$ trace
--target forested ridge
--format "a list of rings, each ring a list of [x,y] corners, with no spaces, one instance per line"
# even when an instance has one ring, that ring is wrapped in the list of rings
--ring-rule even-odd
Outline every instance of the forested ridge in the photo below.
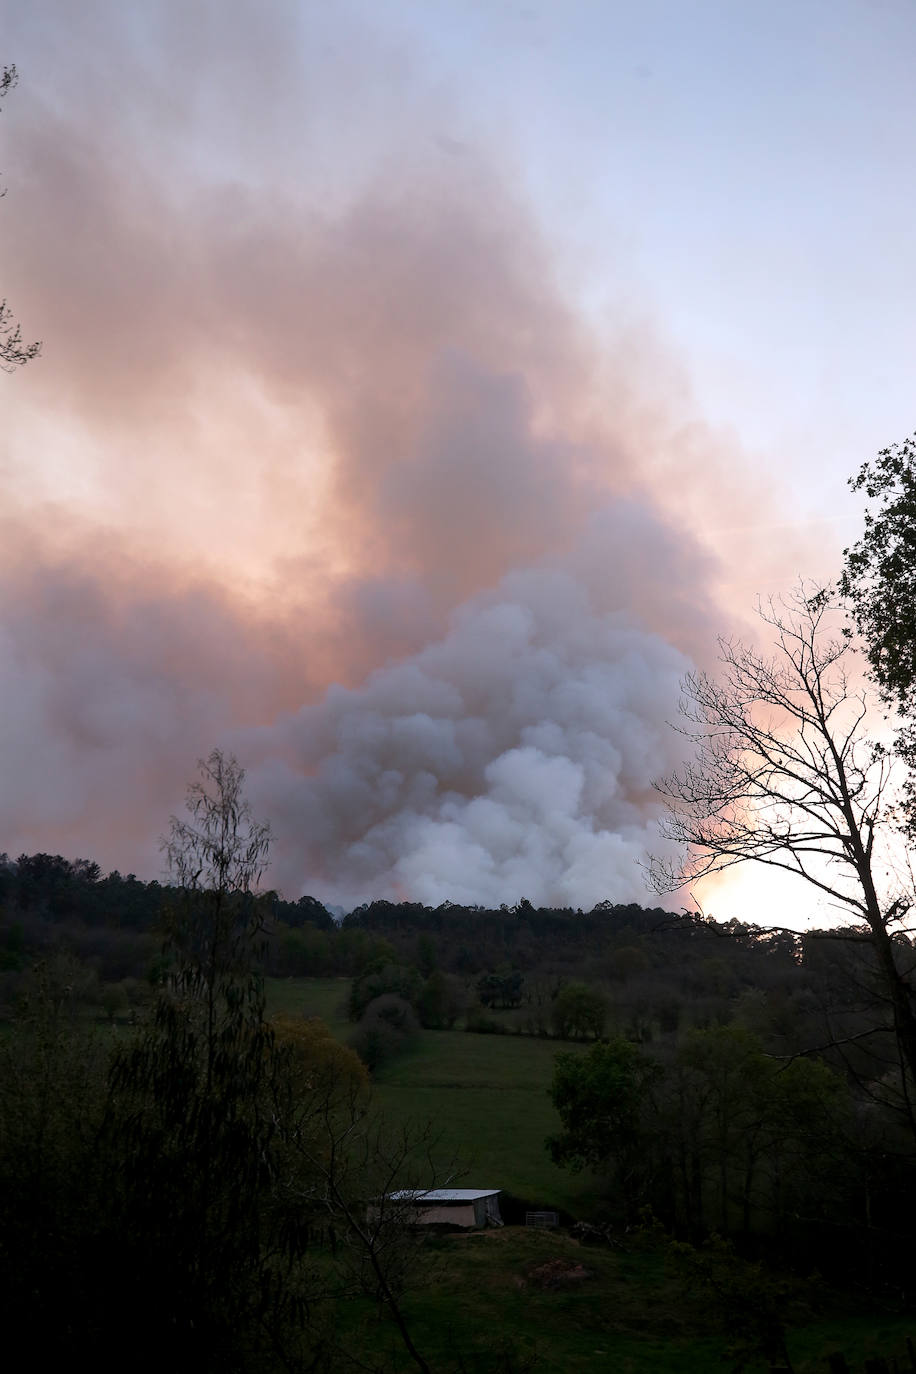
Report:
[[[445,903],[433,909],[416,903],[380,901],[358,907],[338,924],[318,900],[308,896],[291,902],[270,891],[259,898],[264,938],[264,972],[277,977],[334,975],[353,978],[382,963],[411,966],[427,973],[436,968],[476,988],[480,976],[501,969],[521,972],[523,992],[516,1005],[530,1007],[542,995],[552,998],[565,982],[583,977],[604,987],[613,1006],[630,1010],[637,1039],[675,1029],[680,1022],[701,1025],[732,1020],[735,1008],[755,1001],[782,1008],[781,1019],[816,1029],[819,1017],[850,1011],[853,998],[843,999],[842,986],[868,967],[869,949],[853,929],[789,931],[639,906],[604,902],[589,911],[534,907],[526,901],[496,909]],[[155,978],[164,911],[179,889],[115,872],[104,875],[92,861],[37,854],[0,858],[0,959],[3,1006],[7,1014],[14,1007],[21,976],[39,958],[66,951],[83,965],[87,983],[99,991],[128,979],[128,993],[141,995],[133,983]]]

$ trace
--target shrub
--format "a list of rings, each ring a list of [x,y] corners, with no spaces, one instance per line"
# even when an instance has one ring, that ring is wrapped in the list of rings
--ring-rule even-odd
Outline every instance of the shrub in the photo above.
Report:
[[[465,1030],[472,1033],[491,1034],[507,1034],[507,1026],[497,1018],[488,1014],[480,1007],[469,1010],[466,1019]]]
[[[423,985],[419,975],[415,969],[389,963],[383,967],[373,969],[353,981],[348,1008],[349,1020],[360,1021],[372,1003],[387,995],[392,995],[415,1008],[419,1003]]]
[[[570,982],[560,990],[554,1001],[551,1016],[554,1032],[560,1038],[600,1038],[604,1032],[608,1010],[608,1000],[599,990],[580,982]]]
[[[411,1005],[403,999],[390,993],[375,998],[367,1007],[349,1043],[370,1070],[374,1071],[410,1042],[418,1030],[417,1018]]]
[[[426,1028],[452,1028],[464,1009],[465,1001],[463,990],[455,979],[437,970],[429,975],[420,995],[417,1007],[422,1025]]]

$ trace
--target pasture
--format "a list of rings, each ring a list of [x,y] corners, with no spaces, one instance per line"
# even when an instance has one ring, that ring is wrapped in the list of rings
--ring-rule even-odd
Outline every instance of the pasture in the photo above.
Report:
[[[512,1035],[481,1035],[461,1031],[420,1031],[410,1047],[381,1067],[374,1081],[377,1101],[392,1128],[432,1125],[436,1142],[432,1154],[437,1169],[464,1186],[498,1187],[541,1208],[564,1209],[575,1216],[586,1215],[600,1196],[599,1181],[588,1171],[575,1175],[552,1164],[543,1142],[560,1125],[547,1094],[555,1053],[575,1047],[559,1042]],[[268,982],[268,1007],[272,1013],[321,1016],[338,1038],[345,1041],[353,1028],[344,1015],[349,983],[346,979],[274,979]]]
[[[423,1031],[410,1048],[381,1068],[376,1079],[378,1101],[392,1125],[430,1121],[439,1139],[432,1157],[446,1170],[455,1162],[461,1182],[468,1186],[499,1187],[540,1208],[559,1208],[578,1216],[587,1214],[601,1194],[591,1173],[575,1175],[552,1164],[545,1146],[546,1137],[560,1126],[547,1093],[557,1049],[566,1048],[554,1042],[514,1036],[479,1035],[458,1031]]]
[[[344,977],[301,978],[269,978],[265,979],[268,1013],[321,1018],[337,1038],[345,1041],[352,1027],[347,1018],[347,1004],[352,980]]]
[[[404,1306],[413,1338],[433,1370],[474,1370],[475,1374],[558,1370],[581,1374],[730,1374],[738,1366],[744,1314],[698,1290],[664,1244],[637,1237],[622,1250],[582,1246],[566,1234],[507,1227],[503,1230],[430,1237],[422,1252],[422,1275],[413,1281]],[[787,1343],[795,1374],[825,1374],[831,1352],[844,1352],[854,1374],[860,1374],[866,1359],[892,1356],[908,1368],[906,1338],[913,1330],[909,1319],[856,1314],[855,1307],[826,1292],[819,1312],[802,1299],[787,1310]],[[394,1327],[374,1323],[358,1333],[359,1308],[348,1309],[355,1345],[365,1339],[367,1355],[387,1350],[397,1370],[415,1368],[399,1349]],[[771,1361],[746,1353],[745,1374],[767,1374]]]

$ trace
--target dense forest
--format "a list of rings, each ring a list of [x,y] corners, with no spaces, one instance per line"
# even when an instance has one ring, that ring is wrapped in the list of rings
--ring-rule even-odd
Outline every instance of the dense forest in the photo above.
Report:
[[[534,908],[526,901],[492,910],[446,903],[434,909],[411,903],[375,902],[355,909],[338,924],[314,897],[290,903],[269,892],[258,898],[264,972],[270,977],[337,976],[374,982],[376,996],[399,977],[414,988],[409,1000],[419,1002],[433,974],[442,975],[463,1019],[491,1007],[511,1008],[513,1015],[498,1022],[503,1032],[556,1035],[555,1003],[568,986],[585,984],[600,993],[605,1008],[599,1031],[621,1032],[638,1043],[660,1042],[684,1030],[740,1022],[764,1036],[773,1054],[806,1053],[819,1045],[835,1067],[865,1078],[883,1077],[898,1060],[876,981],[871,947],[863,932],[852,927],[794,932],[604,901],[590,911]],[[113,1017],[124,1017],[148,1004],[161,958],[164,913],[180,897],[180,889],[101,871],[91,862],[38,853],[13,860],[0,855],[0,1007],[5,1018],[12,1016],[36,961],[68,954],[80,968],[80,997]],[[906,935],[898,935],[899,948],[909,947]]]
[[[263,935],[263,971],[270,977],[339,976],[359,981],[371,975],[383,989],[386,971],[407,970],[421,988],[434,972],[447,977],[464,1015],[491,1006],[512,1007],[514,1016],[499,1026],[519,1033],[554,1034],[553,1010],[558,994],[569,984],[585,983],[601,991],[607,1007],[604,1024],[644,1044],[681,1030],[748,1020],[771,1041],[774,1051],[794,1053],[828,1040],[847,1042],[835,1063],[857,1066],[895,1059],[882,1038],[879,999],[871,1006],[864,988],[870,977],[870,945],[854,928],[793,932],[607,902],[589,911],[533,908],[527,901],[493,910],[446,903],[434,909],[411,903],[376,902],[358,908],[338,923],[314,897],[290,902],[268,892],[257,900]],[[119,1017],[146,1004],[156,980],[164,916],[180,889],[100,870],[91,862],[38,853],[13,860],[0,855],[0,1008],[11,1017],[34,962],[67,953],[80,966],[80,997]],[[875,1031],[854,1048],[852,1037],[871,1029]]]

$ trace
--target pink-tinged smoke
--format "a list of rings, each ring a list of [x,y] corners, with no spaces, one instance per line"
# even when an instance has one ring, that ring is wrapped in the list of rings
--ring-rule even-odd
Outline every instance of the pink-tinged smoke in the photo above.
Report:
[[[312,890],[345,907],[376,896],[406,895],[432,905],[447,900],[493,905],[525,895],[537,905],[589,906],[609,895],[624,900],[643,895],[640,868],[659,808],[650,779],[673,765],[677,737],[661,724],[674,710],[686,658],[624,609],[599,611],[583,582],[563,566],[515,571],[456,611],[447,634],[404,661],[376,670],[357,690],[332,687],[321,702],[266,730],[244,752],[265,757],[250,779],[258,802],[273,803],[280,830],[279,880],[295,887],[307,873]]]
[[[0,216],[16,314],[45,342],[43,359],[3,383],[5,523],[0,560],[0,850],[58,850],[157,877],[157,842],[200,757],[216,744],[237,750],[259,812],[276,830],[274,881],[293,897],[305,889],[343,905],[374,896],[586,904],[644,896],[638,860],[652,843],[657,804],[650,781],[677,760],[678,679],[693,661],[706,661],[722,621],[715,562],[690,531],[698,513],[740,524],[760,493],[739,491],[732,449],[691,422],[662,350],[631,324],[596,340],[564,298],[551,252],[502,178],[471,154],[456,165],[399,128],[411,152],[319,205],[284,176],[269,136],[298,117],[281,34],[242,5],[239,34],[220,24],[217,47],[224,62],[250,44],[276,64],[260,185],[248,186],[218,164],[195,168],[180,125],[160,117],[169,70],[185,72],[210,30],[190,33],[176,5],[143,66],[124,33],[88,24],[81,49],[60,48],[40,91],[25,81],[42,45],[21,20],[20,88],[2,116],[9,197]],[[200,105],[231,125],[232,86],[205,85]],[[74,83],[81,58],[105,83]]]

